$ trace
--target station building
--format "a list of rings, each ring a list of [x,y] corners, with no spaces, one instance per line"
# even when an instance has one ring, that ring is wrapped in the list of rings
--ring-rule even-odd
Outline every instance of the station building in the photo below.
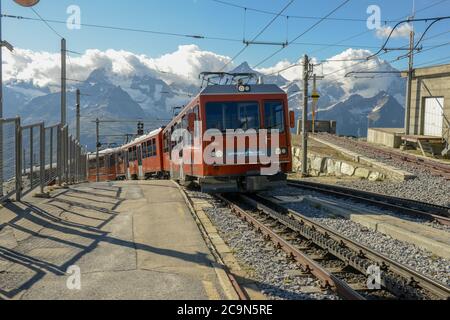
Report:
[[[405,121],[407,126],[409,124],[409,133],[406,135],[406,127],[403,129],[391,129],[387,130],[379,129],[369,129],[368,138],[370,142],[385,144],[391,147],[397,147],[401,144],[408,144],[417,146],[423,152],[446,155],[450,155],[450,64],[441,65],[415,69],[412,82],[411,99],[411,105],[409,111],[409,120]],[[401,75],[406,78],[407,74],[406,72]]]

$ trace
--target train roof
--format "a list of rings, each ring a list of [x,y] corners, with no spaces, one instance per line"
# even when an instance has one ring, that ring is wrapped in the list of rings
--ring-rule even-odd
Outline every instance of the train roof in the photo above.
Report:
[[[256,94],[287,94],[280,87],[274,84],[252,84],[248,85],[249,91],[240,92],[237,85],[211,85],[206,87],[201,91],[200,95],[223,95],[232,94],[234,95],[239,94],[243,95]]]
[[[118,152],[121,150],[121,147],[116,147],[118,148],[110,148],[99,151],[99,155],[102,156],[108,154],[110,154]],[[91,152],[87,154],[89,155],[88,156],[96,155],[96,152]]]
[[[126,148],[134,145],[140,142],[147,140],[147,139],[159,134],[162,130],[163,132],[163,128],[159,128],[145,135],[139,137],[127,144],[122,146],[122,148]]]

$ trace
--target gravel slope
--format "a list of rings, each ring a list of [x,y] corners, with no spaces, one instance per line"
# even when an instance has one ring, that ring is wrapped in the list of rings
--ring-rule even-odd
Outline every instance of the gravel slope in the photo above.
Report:
[[[443,206],[450,206],[450,182],[442,178],[433,176],[428,172],[426,167],[424,167],[410,163],[393,159],[387,159],[383,156],[369,151],[359,145],[354,139],[324,135],[320,137],[337,145],[360,154],[392,166],[412,173],[418,176],[416,179],[399,183],[393,182],[379,182],[375,183],[368,181],[342,182],[338,182],[340,185],[352,188],[389,195],[397,197],[406,198],[435,204]]]

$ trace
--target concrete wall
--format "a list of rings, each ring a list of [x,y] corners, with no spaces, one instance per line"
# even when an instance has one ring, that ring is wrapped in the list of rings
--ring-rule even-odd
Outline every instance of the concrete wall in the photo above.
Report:
[[[415,74],[413,79],[412,90],[411,112],[410,119],[410,133],[416,135],[423,135],[424,131],[424,116],[425,98],[430,97],[444,97],[444,116],[450,121],[450,64],[445,65],[415,70]],[[444,123],[444,130],[449,125]]]
[[[398,148],[402,145],[402,140],[401,138],[404,133],[404,128],[394,129],[384,129],[370,128],[368,131],[368,136],[367,140],[371,143],[378,144],[386,146],[393,148]]]

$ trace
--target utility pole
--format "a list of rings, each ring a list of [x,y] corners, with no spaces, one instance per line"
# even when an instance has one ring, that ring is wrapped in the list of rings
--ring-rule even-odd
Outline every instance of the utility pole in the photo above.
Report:
[[[66,41],[63,37],[63,39],[61,39],[61,124],[63,127],[67,124],[66,107],[66,83],[67,79],[66,72]]]
[[[302,129],[302,174],[305,178],[308,174],[307,158],[308,150],[307,152],[308,143],[307,139],[308,139],[307,129],[308,107],[308,101],[309,97],[308,90],[308,86],[310,67],[308,54],[304,56],[303,71],[303,83],[304,87],[303,89],[304,97],[303,106]]]
[[[80,144],[80,111],[81,105],[80,98],[81,94],[79,89],[77,89],[76,92],[76,139]]]
[[[408,77],[407,84],[406,101],[405,116],[405,133],[406,135],[410,135],[410,121],[411,105],[412,83],[414,71],[414,63],[415,37],[415,33],[413,29],[410,33],[410,37],[409,60]]]
[[[0,119],[4,118],[3,117],[3,75],[2,77],[3,71],[3,57],[2,53],[3,49],[2,26],[2,15],[1,0],[0,1]],[[3,197],[3,122],[4,121],[0,120],[0,198]]]
[[[317,90],[317,80],[322,80],[325,78],[322,76],[317,76],[314,72],[313,79],[313,91],[311,97],[313,102],[312,107],[312,133],[315,134],[316,124],[317,119],[318,121],[318,102],[320,98],[320,94]]]
[[[99,135],[99,130],[100,122],[98,118],[96,120],[96,181],[99,182],[100,182],[100,166],[99,151],[101,144],[100,146]]]
[[[315,128],[316,114],[316,110],[318,99],[314,98],[317,94],[317,77],[315,73],[314,72],[313,79],[313,95],[312,114],[312,133],[315,134]]]

